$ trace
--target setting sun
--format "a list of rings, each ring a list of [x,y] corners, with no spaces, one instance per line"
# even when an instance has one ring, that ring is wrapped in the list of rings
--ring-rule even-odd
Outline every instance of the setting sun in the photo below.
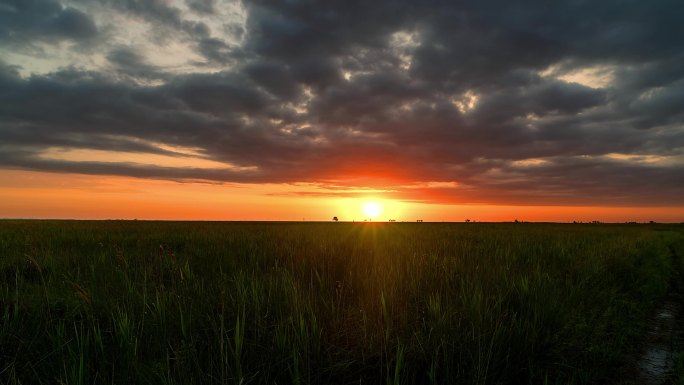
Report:
[[[382,207],[379,203],[375,202],[367,202],[363,204],[363,213],[368,217],[372,219],[374,219],[378,217],[382,212]]]

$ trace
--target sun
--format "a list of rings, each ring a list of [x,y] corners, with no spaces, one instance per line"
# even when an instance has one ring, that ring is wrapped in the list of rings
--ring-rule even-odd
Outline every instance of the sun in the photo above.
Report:
[[[382,212],[382,207],[379,203],[372,201],[368,202],[365,202],[362,207],[363,213],[368,217],[371,219],[374,219],[378,217]]]

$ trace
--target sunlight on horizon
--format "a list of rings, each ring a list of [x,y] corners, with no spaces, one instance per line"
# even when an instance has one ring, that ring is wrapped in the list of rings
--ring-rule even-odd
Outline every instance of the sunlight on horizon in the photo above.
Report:
[[[362,208],[364,213],[366,217],[372,220],[377,219],[382,212],[382,206],[378,203],[374,201],[365,202]]]
[[[325,196],[301,196],[292,192],[316,191],[316,187],[275,184],[254,185],[244,184],[216,184],[143,179],[117,176],[102,177],[74,174],[58,174],[20,170],[1,170],[0,175],[0,186],[3,198],[0,202],[0,216],[6,218],[116,219],[254,221],[329,221],[336,216],[343,222],[358,222],[368,218],[363,211],[364,203],[375,202],[381,205],[382,211],[373,221],[414,222],[419,219],[428,222],[462,222],[468,219],[473,222],[522,221],[540,221],[563,222],[598,220],[604,222],[651,221],[679,223],[684,215],[684,209],[676,206],[648,207],[545,206],[528,206],[471,204],[457,205],[410,201],[377,193],[345,197]]]
[[[386,221],[395,220],[399,221],[408,220],[412,218],[405,218],[408,208],[407,203],[400,200],[381,198],[374,196],[367,196],[356,198],[347,198],[337,200],[337,206],[339,209],[340,220],[345,221],[362,221],[366,220],[377,221]]]

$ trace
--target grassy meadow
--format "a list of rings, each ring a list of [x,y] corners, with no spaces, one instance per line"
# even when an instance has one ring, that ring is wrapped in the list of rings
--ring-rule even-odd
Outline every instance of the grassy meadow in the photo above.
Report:
[[[674,274],[681,270],[684,253],[684,226],[672,225],[367,223],[238,223],[115,221],[24,221],[0,220],[0,384],[506,384],[590,384],[611,382],[635,353],[651,312],[667,291]]]

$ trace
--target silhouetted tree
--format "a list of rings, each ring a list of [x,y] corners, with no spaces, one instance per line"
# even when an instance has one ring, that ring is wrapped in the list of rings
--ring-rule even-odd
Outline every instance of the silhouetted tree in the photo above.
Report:
[[[338,217],[334,216],[332,219],[333,221],[337,222],[338,221]]]

